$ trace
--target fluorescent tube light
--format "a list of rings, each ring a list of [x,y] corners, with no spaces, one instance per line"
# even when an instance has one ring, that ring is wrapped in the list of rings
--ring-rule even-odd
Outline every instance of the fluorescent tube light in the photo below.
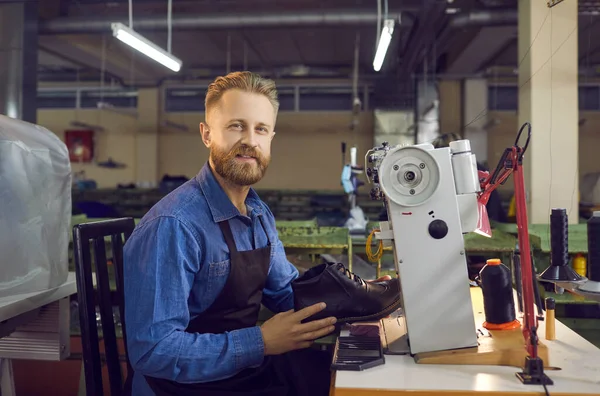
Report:
[[[121,41],[154,60],[159,63],[176,72],[177,72],[181,69],[182,61],[145,38],[133,30],[121,23],[112,23],[113,36]]]
[[[391,41],[394,28],[394,19],[386,19],[384,24],[379,41],[375,57],[373,63],[374,70],[378,72],[381,68],[388,48]]]

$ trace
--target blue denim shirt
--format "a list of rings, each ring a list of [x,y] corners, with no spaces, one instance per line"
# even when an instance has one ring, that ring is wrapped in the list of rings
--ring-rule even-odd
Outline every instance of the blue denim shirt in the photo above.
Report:
[[[154,395],[142,375],[167,379],[182,383],[192,383],[213,381],[227,378],[250,366],[260,365],[264,355],[264,346],[260,328],[256,326],[220,334],[185,333],[189,321],[207,309],[215,300],[224,286],[229,273],[229,252],[217,222],[229,220],[238,251],[267,246],[268,239],[272,241],[271,264],[263,296],[263,304],[275,313],[293,309],[293,294],[290,283],[299,276],[296,268],[287,260],[283,246],[277,235],[274,216],[252,188],[247,197],[248,216],[243,216],[231,202],[214,177],[207,163],[198,175],[162,199],[142,219],[124,246],[125,321],[128,339],[128,352],[135,374],[133,388],[133,395]],[[262,216],[267,236],[258,217]]]

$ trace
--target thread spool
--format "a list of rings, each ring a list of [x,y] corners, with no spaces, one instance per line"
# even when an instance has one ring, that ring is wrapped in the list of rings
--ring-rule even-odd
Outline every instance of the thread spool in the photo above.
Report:
[[[489,259],[480,272],[479,276],[480,278],[484,301],[485,321],[482,326],[489,330],[503,330],[514,329],[520,327],[520,323],[516,318],[514,299],[512,287],[511,274],[509,268],[502,263],[500,259]]]
[[[573,258],[573,264],[572,266],[575,272],[577,272],[580,276],[585,277],[587,276],[587,268],[586,257],[579,253]]]
[[[545,301],[546,305],[546,340],[555,340],[555,300],[549,296]]]
[[[588,279],[596,282],[600,282],[600,211],[595,211],[592,216],[588,221],[587,225],[588,237],[588,258],[587,263]]]
[[[568,265],[569,260],[568,251],[568,218],[566,209],[561,208],[559,209],[552,209],[550,222],[551,242],[551,265],[563,267]]]
[[[552,282],[560,281],[564,282],[573,281],[579,281],[583,279],[569,264],[568,243],[568,217],[566,209],[562,208],[556,208],[551,211],[550,225],[551,259],[551,265],[540,274],[540,279]],[[557,293],[561,294],[563,290],[557,285],[555,285]]]

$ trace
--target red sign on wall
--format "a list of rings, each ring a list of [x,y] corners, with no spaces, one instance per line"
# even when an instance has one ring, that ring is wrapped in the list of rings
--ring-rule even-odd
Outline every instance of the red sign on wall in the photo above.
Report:
[[[80,162],[87,163],[93,161],[94,149],[94,130],[67,130],[65,133],[65,143],[69,151],[70,158],[71,162]]]

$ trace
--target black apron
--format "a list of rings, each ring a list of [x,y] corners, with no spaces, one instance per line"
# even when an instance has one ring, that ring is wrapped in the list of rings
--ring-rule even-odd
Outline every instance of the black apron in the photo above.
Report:
[[[247,368],[230,378],[212,382],[187,384],[145,376],[146,381],[157,396],[223,396],[227,395],[268,396],[316,396],[328,394],[330,377],[330,355],[324,352],[306,349],[275,356],[265,356],[263,364],[256,368]],[[218,334],[243,328],[256,326],[261,306],[262,297],[270,266],[272,244],[270,239],[266,247],[245,251],[238,251],[228,221],[218,223],[230,253],[230,272],[223,289],[212,305],[197,317],[191,320],[185,332],[194,333],[209,333]],[[262,228],[268,236],[261,217],[259,216]]]

